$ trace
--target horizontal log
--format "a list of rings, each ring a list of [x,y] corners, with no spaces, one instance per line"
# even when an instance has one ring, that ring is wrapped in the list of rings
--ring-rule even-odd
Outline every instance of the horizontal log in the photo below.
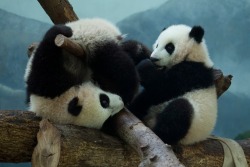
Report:
[[[59,130],[61,134],[61,154],[59,162],[59,167],[69,166],[74,167],[81,166],[109,167],[126,166],[131,167],[136,166],[140,163],[140,159],[136,152],[128,145],[116,137],[110,136],[100,131],[72,125],[55,125]],[[39,129],[39,123],[41,119],[35,116],[34,113],[26,111],[0,111],[0,162],[30,162],[33,150],[37,143],[36,136]],[[191,146],[174,146],[173,149],[180,161],[187,167],[191,166],[200,167],[208,166],[213,167],[222,166],[224,158],[224,152],[221,144],[215,140],[207,140]],[[250,166],[250,140],[238,141],[245,153],[248,164]]]

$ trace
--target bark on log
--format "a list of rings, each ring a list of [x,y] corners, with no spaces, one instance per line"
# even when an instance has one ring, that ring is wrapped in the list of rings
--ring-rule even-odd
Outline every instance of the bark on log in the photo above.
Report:
[[[73,8],[68,1],[69,0],[38,0],[38,1],[43,8],[44,10],[48,15],[51,19],[54,24],[62,24],[66,23],[70,21],[74,21],[79,19],[78,18],[74,11],[73,12]]]
[[[135,151],[132,148],[116,138],[107,135],[98,130],[90,129],[72,125],[55,125],[61,134],[61,153],[59,163],[59,167],[77,167],[81,166],[102,167],[115,167],[119,166],[130,167],[136,167],[139,163],[139,158]],[[41,119],[35,116],[35,114],[31,112],[15,111],[0,111],[0,162],[30,162],[31,160],[33,149],[37,143],[36,136],[39,130],[39,123]]]
[[[217,92],[217,96],[219,97],[230,87],[232,78],[234,77],[231,75],[224,76],[221,70],[219,69],[214,69],[214,76],[216,87]]]
[[[141,162],[136,152],[128,145],[121,140],[107,135],[97,130],[71,125],[55,125],[61,134],[61,153],[59,163],[59,167],[75,167],[79,166],[102,167],[115,167],[119,166],[126,167],[135,167]],[[36,137],[39,127],[40,118],[36,117],[34,113],[30,112],[14,111],[0,111],[0,162],[30,162],[33,149],[36,144]],[[181,162],[187,167],[191,166],[200,167],[208,166],[211,167],[215,167],[222,166],[224,157],[224,153],[221,144],[215,140],[207,140],[191,146],[174,146],[174,151]],[[250,138],[249,140],[239,141],[239,143],[242,147],[245,153],[247,160],[249,166],[250,164]]]
[[[114,116],[114,123],[115,127],[119,127],[119,131],[118,129],[117,132],[122,139],[131,146],[135,149],[140,156],[141,158],[141,162],[139,166],[142,167],[148,166],[153,167],[157,166],[162,167],[179,167],[183,166],[176,157],[170,146],[164,144],[160,138],[159,138],[147,127],[138,119],[131,113],[125,109],[124,109]]]
[[[38,133],[37,134],[37,138],[38,142],[37,145],[34,150],[32,156],[32,167],[57,167],[59,162],[60,157],[61,143],[61,135],[58,129],[54,126],[46,119],[45,119],[40,122],[40,129]]]

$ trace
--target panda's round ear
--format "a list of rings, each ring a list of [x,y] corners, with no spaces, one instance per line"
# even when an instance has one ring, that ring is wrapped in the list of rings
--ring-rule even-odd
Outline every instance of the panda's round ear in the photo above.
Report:
[[[200,43],[201,42],[204,35],[204,29],[200,26],[193,26],[189,34],[190,39],[191,38],[194,38],[197,43]]]

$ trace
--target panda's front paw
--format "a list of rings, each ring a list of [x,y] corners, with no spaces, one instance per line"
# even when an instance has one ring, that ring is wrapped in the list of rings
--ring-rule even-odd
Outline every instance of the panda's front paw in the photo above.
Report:
[[[137,69],[140,77],[141,83],[144,87],[146,87],[150,85],[155,82],[154,80],[156,76],[157,72],[156,66],[148,59],[146,59],[142,61],[137,65]]]
[[[49,42],[50,43],[54,43],[54,41],[57,35],[60,34],[61,34],[67,37],[71,37],[73,34],[72,29],[70,27],[63,25],[55,25],[51,27],[47,32],[44,37],[43,41]]]
[[[133,60],[135,64],[135,65],[139,64],[142,60],[147,59],[150,57],[151,53],[151,52],[146,46],[139,42],[134,40],[129,40],[122,42],[122,45],[121,45],[124,51],[128,53],[129,55]]]
[[[142,60],[137,66],[137,69],[140,75],[148,74],[153,72],[154,70],[155,72],[155,66],[150,59],[144,59],[146,60]]]

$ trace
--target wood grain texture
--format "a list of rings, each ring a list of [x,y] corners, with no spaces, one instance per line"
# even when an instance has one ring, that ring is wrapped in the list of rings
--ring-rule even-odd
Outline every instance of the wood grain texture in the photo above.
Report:
[[[79,19],[78,18],[73,9],[73,8],[68,1],[69,0],[38,0],[38,1],[43,8],[44,10],[48,15],[51,19],[54,24],[64,24],[70,21],[74,21]]]
[[[124,167],[136,167],[140,162],[140,158],[133,148],[116,137],[110,136],[100,131],[72,125],[58,125],[54,124],[61,134],[61,153],[58,167],[77,167],[81,166],[88,167],[115,167],[119,166]],[[0,162],[30,162],[33,150],[37,143],[36,136],[39,130],[39,125],[41,118],[35,117],[34,113],[27,111],[0,111]],[[215,140],[208,140],[189,146],[174,146],[172,147],[179,160],[187,167],[205,167],[203,166],[215,167],[222,166],[224,158],[224,152],[220,143]],[[244,140],[238,142],[242,147],[245,153],[248,164],[250,166],[250,139]],[[155,160],[153,156],[151,160]]]

